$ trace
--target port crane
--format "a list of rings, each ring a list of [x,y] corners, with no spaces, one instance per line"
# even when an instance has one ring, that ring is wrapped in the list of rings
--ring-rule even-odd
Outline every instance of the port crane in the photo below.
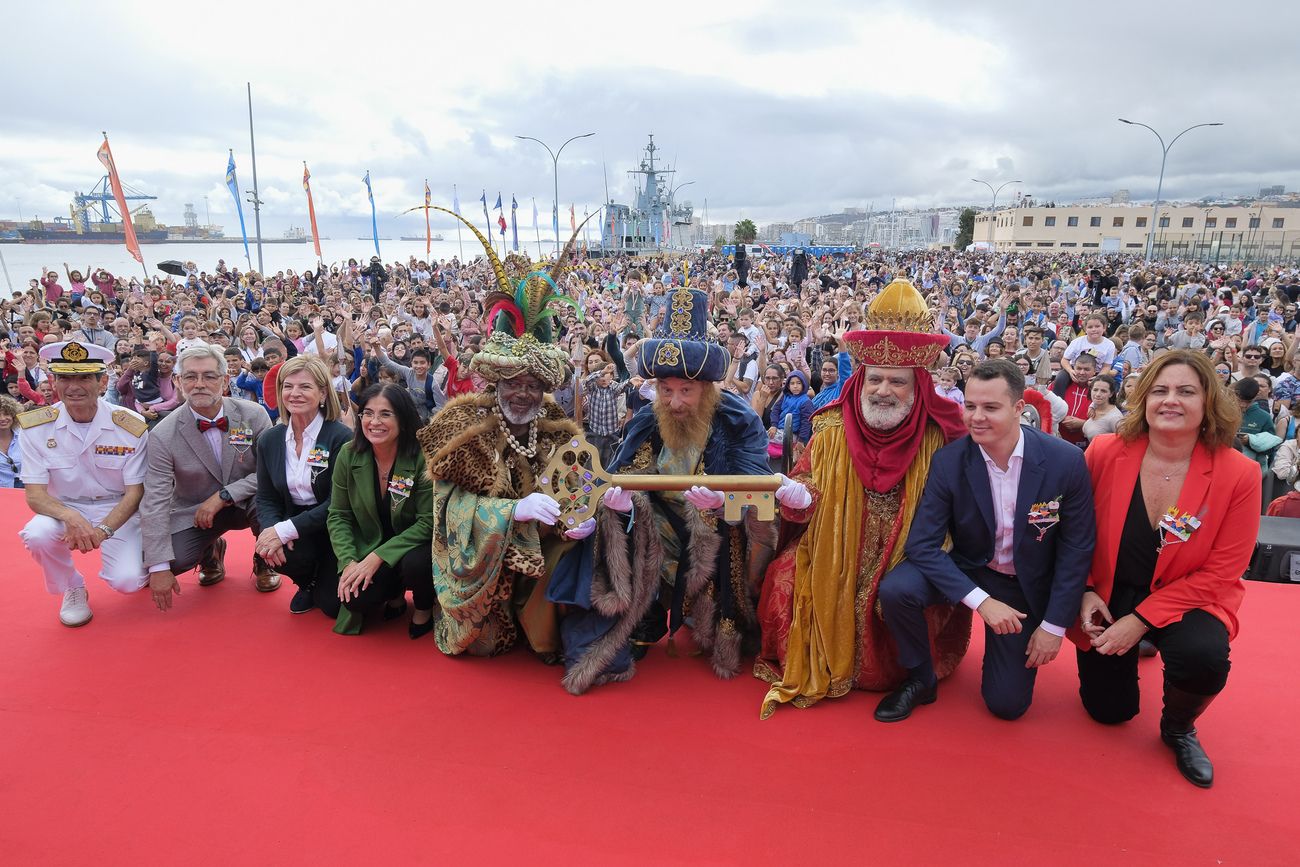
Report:
[[[116,202],[107,174],[87,193],[75,192],[73,207],[73,220],[78,232],[88,231],[91,218],[100,223],[113,223],[125,220],[125,215],[117,214]],[[156,196],[145,194],[123,182],[124,198],[128,201],[147,201],[156,200]]]

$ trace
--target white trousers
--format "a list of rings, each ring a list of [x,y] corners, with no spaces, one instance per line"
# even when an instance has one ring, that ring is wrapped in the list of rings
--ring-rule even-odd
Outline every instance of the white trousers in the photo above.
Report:
[[[24,544],[43,571],[46,588],[50,594],[62,595],[71,589],[84,586],[84,578],[74,565],[71,551],[64,539],[64,523],[48,516],[35,515],[19,533]],[[115,590],[124,593],[134,592],[148,584],[148,577],[142,562],[142,542],[138,512],[100,546],[101,562],[100,577]],[[93,503],[67,504],[84,516],[93,526],[102,522],[117,505],[113,500]]]

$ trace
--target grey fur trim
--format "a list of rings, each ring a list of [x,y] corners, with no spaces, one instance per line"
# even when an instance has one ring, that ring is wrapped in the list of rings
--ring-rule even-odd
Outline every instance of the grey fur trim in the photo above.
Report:
[[[730,628],[719,627],[713,653],[711,659],[711,664],[716,675],[722,679],[729,679],[735,676],[740,670],[740,653],[741,637],[740,633],[733,624]]]
[[[602,614],[618,618],[613,628],[590,646],[584,654],[564,674],[562,684],[570,694],[579,695],[597,685],[631,679],[635,672],[634,662],[624,673],[610,674],[605,671],[621,650],[626,647],[632,632],[650,606],[654,597],[663,563],[663,552],[655,522],[646,516],[634,523],[631,533],[633,552],[629,558],[623,516],[606,509],[599,509],[597,516],[597,528],[592,587],[593,606]],[[637,513],[644,516],[651,515],[649,498],[645,494],[633,493],[633,499]],[[640,566],[634,573],[632,568],[633,561]]]

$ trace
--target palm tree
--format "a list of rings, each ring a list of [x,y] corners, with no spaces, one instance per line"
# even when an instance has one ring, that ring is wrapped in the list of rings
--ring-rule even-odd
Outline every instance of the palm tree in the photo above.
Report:
[[[748,219],[742,219],[736,223],[733,233],[735,243],[751,243],[757,238],[757,228],[752,220]]]

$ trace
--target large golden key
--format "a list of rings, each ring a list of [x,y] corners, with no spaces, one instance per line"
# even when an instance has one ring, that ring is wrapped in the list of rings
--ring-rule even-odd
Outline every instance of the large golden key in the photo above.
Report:
[[[570,529],[593,515],[604,489],[611,486],[638,491],[685,491],[697,484],[724,495],[724,519],[738,522],[745,507],[753,507],[759,520],[774,520],[774,492],[782,483],[780,475],[700,475],[608,474],[601,465],[598,451],[579,434],[558,450],[539,476],[537,490],[554,498],[561,506],[560,522]]]

